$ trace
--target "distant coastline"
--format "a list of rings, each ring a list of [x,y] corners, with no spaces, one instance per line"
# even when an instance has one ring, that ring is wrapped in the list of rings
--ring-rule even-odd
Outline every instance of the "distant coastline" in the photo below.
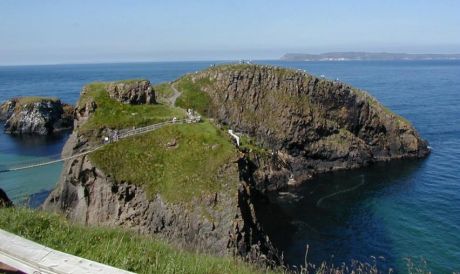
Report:
[[[294,61],[343,61],[366,60],[389,60],[387,61],[396,60],[460,60],[460,54],[419,54],[397,53],[375,52],[327,52],[329,53],[315,54],[293,53],[287,53],[282,56],[279,60]]]

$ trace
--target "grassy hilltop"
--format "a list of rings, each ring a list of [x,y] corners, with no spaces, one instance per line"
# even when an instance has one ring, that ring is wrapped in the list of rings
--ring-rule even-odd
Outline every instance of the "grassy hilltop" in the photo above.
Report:
[[[126,139],[106,146],[90,155],[91,161],[99,168],[119,181],[126,181],[143,187],[152,198],[155,194],[160,194],[167,200],[173,202],[188,201],[194,196],[203,192],[217,192],[225,185],[217,179],[218,173],[226,163],[236,159],[237,153],[228,136],[211,122],[206,119],[202,123],[170,125],[146,134]],[[132,105],[119,102],[109,96],[106,83],[94,83],[86,86],[86,91],[79,102],[79,107],[83,106],[89,101],[94,101],[97,106],[96,110],[84,124],[79,128],[79,132],[85,134],[92,134],[104,128],[121,129],[145,126],[170,120],[174,117],[180,119],[185,117],[185,112],[183,108],[162,104],[148,104]],[[183,96],[188,96],[190,90],[186,88]],[[168,88],[165,83],[159,87]]]

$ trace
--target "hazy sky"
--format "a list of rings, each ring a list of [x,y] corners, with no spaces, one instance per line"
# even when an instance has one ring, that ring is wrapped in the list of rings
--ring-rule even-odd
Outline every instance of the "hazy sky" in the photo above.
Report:
[[[317,0],[313,1],[231,0],[223,1],[213,0],[164,0],[160,1],[128,0],[0,0],[0,65],[17,64],[101,62],[175,60],[232,59],[248,58],[257,59],[276,59],[287,52],[319,53],[329,51],[378,51],[424,53],[460,53],[460,0],[339,0],[333,1]]]

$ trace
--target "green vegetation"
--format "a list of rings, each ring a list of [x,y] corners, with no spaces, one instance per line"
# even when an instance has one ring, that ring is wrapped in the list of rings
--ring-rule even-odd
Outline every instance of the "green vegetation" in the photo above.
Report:
[[[59,98],[55,97],[42,97],[32,96],[28,96],[26,97],[21,97],[17,98],[17,102],[19,105],[23,105],[40,102],[44,101],[48,101],[55,102],[59,101]]]
[[[207,93],[203,92],[202,88],[204,88],[211,85],[211,82],[209,78],[204,78],[194,81],[193,82],[189,75],[180,79],[177,87],[182,94],[176,101],[176,105],[185,109],[191,108],[197,111],[202,115],[208,116],[210,109],[210,105],[211,99]]]
[[[240,72],[249,69],[261,69],[261,66],[256,64],[223,64],[225,65],[221,65],[211,68],[208,69],[211,70],[216,70],[224,72]],[[288,68],[273,66],[266,65],[266,67],[270,67],[279,77],[289,77],[298,74],[298,72],[294,70]]]
[[[134,84],[141,81],[149,81],[145,79],[125,79],[127,80],[121,80],[113,82],[116,84],[122,83],[125,84]]]
[[[123,140],[106,146],[90,155],[91,161],[97,166],[112,176],[118,181],[126,181],[143,187],[151,198],[158,193],[165,199],[171,202],[186,202],[203,192],[213,192],[221,190],[229,180],[218,179],[218,173],[223,172],[221,168],[236,157],[236,150],[222,131],[206,121],[198,124],[172,125],[167,126],[147,134],[140,136]]]
[[[248,64],[224,64],[211,68],[210,69],[210,70],[229,71],[240,71],[249,68],[256,68],[257,66],[258,65]]]
[[[396,122],[404,124],[411,125],[411,122],[409,121],[405,118],[397,114],[392,111],[387,107],[380,103],[375,98],[364,91],[362,91],[358,89],[353,88],[352,90],[358,94],[359,96],[363,96],[365,98],[369,105],[375,108],[380,109],[387,114],[396,118]]]
[[[71,224],[59,215],[27,209],[17,208],[0,209],[0,228],[23,237],[60,251],[137,273],[261,273],[262,271],[240,261],[227,257],[219,257],[183,251],[173,248],[164,242],[149,236],[144,236],[118,229],[87,227]]]
[[[334,147],[341,149],[345,149],[349,147],[353,143],[353,139],[357,139],[356,138],[351,132],[346,129],[342,128],[340,128],[338,133],[328,136],[323,140],[322,141],[330,144],[329,145],[329,146]]]
[[[240,137],[240,149],[247,150],[248,152],[252,152],[258,154],[265,154],[269,152],[269,150],[257,144],[255,140],[252,138],[246,135],[244,135]]]
[[[128,128],[133,126],[138,127],[149,125],[171,119],[173,117],[182,118],[180,117],[185,117],[185,112],[178,108],[174,108],[161,104],[139,105],[134,105],[124,104],[110,98],[109,94],[106,90],[106,83],[94,83],[86,86],[86,91],[78,103],[80,107],[90,100],[94,100],[97,104],[97,108],[95,113],[91,115],[90,119],[80,129],[81,132],[87,132],[104,127],[116,129]]]
[[[186,125],[171,125],[143,135],[119,141],[93,153],[90,157],[94,164],[115,178],[117,182],[125,181],[142,186],[151,199],[156,194],[160,194],[165,199],[172,202],[186,202],[203,192],[213,192],[221,190],[227,182],[218,179],[218,173],[224,172],[223,167],[235,157],[236,151],[231,143],[222,131],[218,129],[208,122]],[[80,106],[93,99],[97,106],[96,110],[79,130],[83,133],[105,127],[122,129],[134,126],[139,127],[156,123],[176,117],[181,118],[185,116],[185,110],[160,104],[150,105],[133,105],[123,104],[110,98],[107,92],[105,83],[94,83],[87,86],[79,102]],[[186,92],[195,92],[188,81],[184,86]]]
[[[22,208],[1,208],[0,213],[0,228],[43,245],[70,254],[137,273],[235,273],[286,273],[282,268],[273,271],[261,269],[230,257],[219,257],[176,249],[165,242],[152,236],[142,235],[129,231],[111,228],[87,227],[70,223],[62,216],[51,213]],[[310,263],[305,263],[309,270],[307,272],[305,266],[299,266],[300,273],[313,273],[321,274],[332,273],[384,273],[376,267],[381,261],[375,261],[371,264],[352,261],[351,265],[331,265],[324,262],[315,266]],[[430,273],[426,261],[419,259],[407,258],[407,273]]]
[[[174,91],[169,83],[160,83],[162,84],[155,85],[154,88],[157,98],[167,98],[171,97],[174,93]]]

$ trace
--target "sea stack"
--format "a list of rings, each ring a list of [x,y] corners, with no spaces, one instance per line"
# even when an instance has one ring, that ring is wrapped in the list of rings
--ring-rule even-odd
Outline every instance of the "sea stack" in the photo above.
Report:
[[[59,99],[53,98],[29,97],[22,97],[9,100],[0,105],[0,121],[5,121],[4,128],[5,132],[9,134],[20,135],[28,134],[33,135],[48,135],[62,131],[72,129],[73,123],[73,107],[67,104],[62,103]]]

